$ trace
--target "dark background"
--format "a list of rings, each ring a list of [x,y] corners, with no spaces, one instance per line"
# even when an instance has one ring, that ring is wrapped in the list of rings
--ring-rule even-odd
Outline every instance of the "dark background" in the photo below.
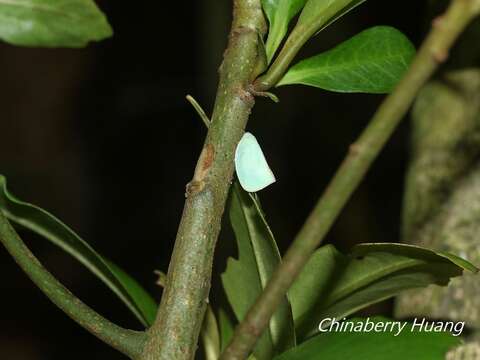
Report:
[[[190,180],[205,134],[204,126],[184,99],[189,92],[210,112],[213,105],[218,68],[226,41],[231,13],[231,1],[154,1],[135,3],[124,1],[102,0],[101,4],[116,31],[113,38],[81,50],[26,49],[0,44],[0,173],[8,176],[10,189],[20,198],[42,206],[66,222],[98,250],[125,268],[159,299],[161,291],[155,284],[154,269],[166,270],[183,204],[185,184]],[[259,98],[248,127],[260,141],[279,182],[260,193],[266,213],[282,250],[287,247],[343,157],[348,146],[364,127],[383,96],[334,94],[301,86],[278,89],[280,105]],[[0,359],[28,360],[87,359],[123,359],[121,355],[110,349],[67,318],[40,293],[17,267],[4,249],[0,247]],[[407,159],[408,127],[406,122],[397,132],[327,238],[342,249],[356,242],[398,241],[403,178]],[[396,1],[370,0],[311,41],[301,54],[307,56],[326,49],[373,25],[392,25],[404,31],[417,45],[425,33],[427,1]],[[27,233],[21,234],[45,265],[80,298],[107,317],[125,326],[139,328],[138,324],[121,303],[104,286],[72,259],[48,243]],[[220,239],[223,248],[231,248],[234,240],[226,231]],[[226,261],[222,253],[216,264],[215,282]]]

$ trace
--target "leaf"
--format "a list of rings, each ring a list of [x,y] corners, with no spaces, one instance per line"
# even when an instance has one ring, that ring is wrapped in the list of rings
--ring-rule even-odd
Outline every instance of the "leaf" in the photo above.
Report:
[[[406,71],[415,54],[415,49],[408,39],[399,31],[391,27],[379,26],[364,31],[331,50],[313,57],[303,60],[289,69],[284,77],[277,86],[293,84],[302,84],[312,86],[331,91],[341,92],[388,93],[394,88]]]
[[[157,305],[153,299],[136,281],[117,266],[97,253],[94,249],[83,240],[72,230],[55,217],[39,207],[19,200],[8,192],[6,178],[0,174],[0,209],[9,220],[37,234],[53,243],[75,258],[108,286],[125,304],[145,327],[153,324],[156,315]]]
[[[447,285],[451,277],[461,276],[464,270],[474,272],[478,271],[474,266],[454,256],[440,253],[414,246],[401,244],[362,244],[354,247],[350,255],[346,256],[340,253],[331,245],[320,248],[311,258],[289,292],[289,297],[291,301],[296,329],[299,338],[303,338],[316,331],[320,320],[327,317],[333,317],[342,318],[370,305],[394,296],[403,290],[427,286],[431,284]]]
[[[218,319],[220,335],[221,351],[222,352],[224,351],[233,336],[234,332],[234,326],[230,318],[225,311],[226,310],[220,309],[218,313]]]
[[[317,33],[362,3],[367,0],[308,0],[303,9],[296,26],[293,32],[297,33],[303,33],[305,36],[310,37]]]
[[[253,70],[252,75],[252,81],[253,81],[268,68],[268,62],[265,44],[261,35],[258,31],[257,33],[258,37],[257,51],[256,64]]]
[[[306,360],[323,359],[327,360],[340,359],[373,360],[402,360],[406,359],[427,360],[444,359],[447,351],[460,343],[460,339],[447,332],[421,332],[408,323],[403,330],[396,336],[397,331],[371,332],[364,331],[360,332],[351,331],[343,332],[328,332],[318,335],[295,348],[275,358],[275,360],[295,360],[299,359]],[[380,317],[370,319],[351,319],[354,324],[366,327],[367,321],[376,324],[393,321]]]
[[[266,46],[268,62],[270,62],[286,34],[288,30],[288,26],[293,17],[303,8],[307,0],[262,0],[262,4],[270,24]]]
[[[230,218],[237,241],[239,253],[239,260],[228,258],[226,271],[222,275],[222,282],[228,299],[238,320],[242,320],[250,307],[265,287],[274,270],[280,261],[280,255],[271,231],[267,224],[256,198],[252,195],[243,191],[236,181],[232,188],[230,207]],[[279,353],[295,345],[295,339],[293,321],[290,305],[287,298],[285,298],[271,319],[267,330],[260,339],[254,353],[257,360],[270,359],[275,353]]]
[[[414,245],[407,244],[385,243],[366,243],[362,244],[358,244],[352,248],[352,254],[356,256],[364,256],[376,252],[394,252],[397,254],[401,254],[405,256],[414,256],[431,261],[437,261],[441,258],[456,265],[463,270],[466,270],[472,273],[478,273],[479,269],[468,261],[453,254],[441,251],[436,251]]]
[[[202,326],[201,333],[201,337],[204,349],[205,355],[205,360],[216,360],[219,358],[221,349],[220,346],[221,339],[220,338],[219,328],[215,314],[212,309],[210,305],[208,305],[207,308]]]
[[[104,15],[98,8],[93,0],[0,0],[0,39],[15,45],[49,47],[84,47],[88,42],[102,40],[112,35],[112,30]]]
[[[367,0],[352,0],[354,1],[349,1],[349,4],[345,7],[343,8],[330,19],[329,19],[327,23],[321,27],[318,31],[319,32],[326,28],[348,13],[366,1]]]

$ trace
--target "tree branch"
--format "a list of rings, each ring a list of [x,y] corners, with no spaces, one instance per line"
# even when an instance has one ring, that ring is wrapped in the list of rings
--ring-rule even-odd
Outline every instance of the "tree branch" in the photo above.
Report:
[[[248,312],[247,316],[237,328],[230,344],[221,356],[221,360],[246,359],[282,298],[286,293],[312,254],[321,242],[344,206],[397,126],[405,115],[419,90],[442,62],[446,60],[451,47],[465,28],[480,11],[480,0],[453,0],[447,12],[434,22],[434,26],[407,73],[395,90],[383,103],[355,144],[351,145],[349,153],[284,257],[283,261],[273,275],[265,290]]]
[[[459,255],[476,264],[480,264],[480,245],[478,241],[478,233],[480,229],[480,215],[479,211],[480,197],[480,165],[478,158],[480,151],[480,69],[469,69],[451,71],[424,87],[417,98],[412,115],[412,154],[406,179],[403,212],[403,240],[409,243]],[[404,292],[396,299],[395,314],[399,317],[427,316],[429,318],[465,322],[470,331],[469,335],[462,344],[450,353],[448,359],[472,359],[480,357],[480,314],[478,310],[480,303],[480,283],[475,275],[466,274],[461,277],[452,280],[448,287],[431,287]],[[476,38],[469,46],[470,50],[478,42]]]
[[[51,301],[81,326],[101,340],[133,359],[137,359],[140,354],[147,335],[143,332],[138,332],[122,328],[112,323],[97,313],[77,298],[54,277],[48,272],[26,246],[15,231],[1,211],[0,212],[0,240],[8,251],[18,264],[30,278]]]
[[[234,170],[234,151],[243,134],[251,110],[254,104],[254,98],[248,89],[250,85],[257,58],[259,35],[263,36],[266,27],[260,0],[234,0],[234,17],[228,45],[220,71],[220,79],[215,106],[207,137],[195,170],[193,180],[188,184],[186,194],[187,198],[176,239],[165,288],[156,322],[149,332],[150,338],[143,352],[141,360],[191,360],[194,356],[209,294],[214,250]]]

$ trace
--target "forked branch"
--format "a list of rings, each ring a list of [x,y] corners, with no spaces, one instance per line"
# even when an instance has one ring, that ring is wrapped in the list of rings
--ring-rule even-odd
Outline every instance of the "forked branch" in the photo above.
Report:
[[[246,317],[237,328],[231,342],[222,355],[221,360],[242,360],[247,358],[269,321],[277,306],[316,249],[320,244],[350,197],[355,190],[397,126],[405,115],[419,90],[435,71],[447,58],[451,47],[466,27],[480,12],[480,0],[453,0],[447,12],[435,21],[431,31],[418,53],[408,72],[391,95],[387,97],[357,141],[352,145],[347,156],[291,246],[262,294],[250,309]]]

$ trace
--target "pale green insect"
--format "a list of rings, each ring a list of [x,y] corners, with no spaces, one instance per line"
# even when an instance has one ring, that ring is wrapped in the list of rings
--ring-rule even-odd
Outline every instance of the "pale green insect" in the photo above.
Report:
[[[236,172],[242,188],[248,192],[256,192],[263,189],[276,181],[275,177],[268,164],[257,140],[250,132],[245,132],[236,149],[235,156],[235,164]]]

